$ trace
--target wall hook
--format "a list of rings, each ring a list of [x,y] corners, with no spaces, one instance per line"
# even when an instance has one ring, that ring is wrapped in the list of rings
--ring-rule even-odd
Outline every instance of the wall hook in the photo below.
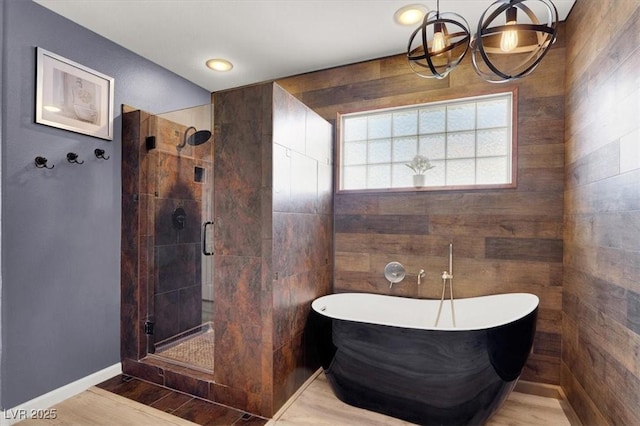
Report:
[[[78,161],[78,156],[76,153],[70,152],[68,153],[67,154],[67,158],[68,162],[73,163],[79,164],[83,164],[85,162],[83,161]]]
[[[109,156],[105,156],[105,150],[99,148],[94,150],[95,156],[100,159],[107,160],[111,157]]]
[[[55,167],[55,165],[51,165],[51,167],[48,167],[47,164],[48,161],[47,158],[41,156],[37,156],[36,158],[35,156],[35,164],[37,168],[44,168],[51,169]]]

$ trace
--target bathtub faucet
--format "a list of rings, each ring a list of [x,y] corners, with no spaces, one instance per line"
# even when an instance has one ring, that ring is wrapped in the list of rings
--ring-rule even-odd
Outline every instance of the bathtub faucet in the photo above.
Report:
[[[397,283],[403,280],[407,274],[404,267],[401,263],[397,262],[391,262],[386,265],[384,269],[384,273],[385,277],[389,283],[389,288],[391,289],[394,283]],[[417,284],[420,285],[422,281],[426,274],[424,269],[420,269],[416,275],[417,277]],[[409,275],[415,275],[413,274],[408,274]]]
[[[449,270],[442,273],[442,294],[436,318],[435,325],[437,328],[440,317],[441,312],[445,297],[446,285],[449,284],[450,296],[450,301],[452,321],[454,328],[456,325],[454,307],[453,284],[453,245],[451,242],[449,245]]]
[[[421,280],[425,275],[425,270],[421,268],[417,274],[417,284],[419,285],[421,284]]]

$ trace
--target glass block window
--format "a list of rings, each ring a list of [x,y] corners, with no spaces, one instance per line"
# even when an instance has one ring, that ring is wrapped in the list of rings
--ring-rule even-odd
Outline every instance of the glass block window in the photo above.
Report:
[[[343,114],[340,119],[339,190],[415,190],[413,179],[414,171],[407,166],[416,155],[426,156],[434,167],[425,172],[425,184],[418,189],[445,189],[499,187],[508,187],[514,184],[512,157],[513,147],[513,92],[398,108]]]

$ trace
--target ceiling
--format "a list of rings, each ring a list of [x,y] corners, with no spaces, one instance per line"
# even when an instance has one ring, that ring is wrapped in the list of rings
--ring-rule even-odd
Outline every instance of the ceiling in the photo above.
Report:
[[[408,39],[417,25],[406,27],[394,22],[394,11],[407,4],[418,3],[430,9],[436,9],[436,0],[126,0],[33,0],[38,3],[212,92],[401,53],[406,51]],[[473,32],[482,13],[494,0],[442,0],[441,11],[458,13],[468,21]],[[212,71],[205,66],[207,59],[221,57],[229,60],[235,65],[232,70],[225,73]],[[575,0],[554,0],[561,21],[566,18]]]

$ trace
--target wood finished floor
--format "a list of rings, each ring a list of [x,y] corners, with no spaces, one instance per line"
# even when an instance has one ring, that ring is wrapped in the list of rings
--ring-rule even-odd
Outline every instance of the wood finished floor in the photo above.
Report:
[[[56,419],[30,419],[19,422],[18,425],[23,426],[54,425],[105,425],[156,425],[160,426],[177,425],[193,426],[197,424],[178,417],[99,388],[93,387],[53,407],[56,414]]]
[[[324,374],[320,374],[281,415],[270,421],[267,426],[311,425],[318,426],[400,426],[413,425],[411,423],[377,413],[353,407],[343,403],[336,398],[330,388]],[[543,397],[513,391],[503,406],[489,421],[485,426],[575,426],[575,422],[571,422],[565,413],[558,399]]]
[[[264,426],[268,420],[241,411],[193,397],[189,395],[123,375],[118,375],[55,406],[57,418],[49,420],[28,420],[18,423],[22,426],[67,425],[86,425],[107,426],[120,425],[143,426],[187,425],[250,426]]]
[[[341,402],[333,394],[324,375],[321,374],[272,420],[247,415],[240,411],[205,401],[152,384],[123,376],[117,376],[55,406],[57,418],[50,420],[27,420],[20,422],[20,426],[57,425],[129,425],[142,426],[189,425],[254,426],[258,425],[277,426],[303,425],[326,426],[404,426],[410,423],[376,413],[352,407]],[[487,426],[576,426],[576,420],[570,421],[558,399],[513,392],[498,413],[492,417]]]

